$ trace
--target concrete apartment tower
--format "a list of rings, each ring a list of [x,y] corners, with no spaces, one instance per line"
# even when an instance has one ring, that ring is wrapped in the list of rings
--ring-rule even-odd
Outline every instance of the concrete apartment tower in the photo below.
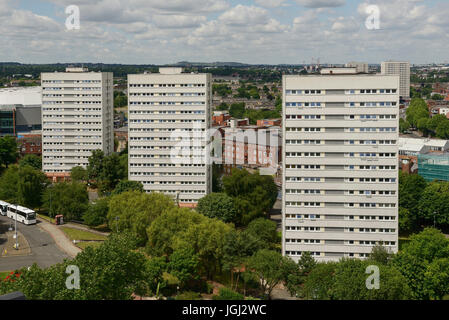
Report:
[[[210,74],[184,73],[182,68],[160,68],[159,73],[151,73],[128,75],[129,118],[129,180],[141,182],[147,192],[159,192],[172,196],[180,206],[195,207],[199,199],[212,192],[212,173],[207,150],[207,131],[211,126],[212,87]]]
[[[389,61],[387,62],[382,62],[381,67],[381,75],[400,75],[400,81],[399,96],[404,99],[410,98],[410,63],[408,62]]]
[[[114,150],[113,117],[113,73],[89,72],[87,68],[78,68],[70,67],[64,72],[42,73],[41,77],[42,85],[42,136],[43,172],[55,180],[64,179],[70,176],[70,172],[73,167],[79,166],[86,167],[88,163],[88,159],[94,150],[102,150],[106,155],[110,155]]]
[[[393,252],[398,251],[398,170],[399,76],[358,74],[355,68],[323,69],[321,75],[283,76],[284,125],[283,140],[283,253],[297,261],[303,252],[310,252],[317,261],[334,261],[344,258],[365,258],[371,253],[373,246],[380,243]]]

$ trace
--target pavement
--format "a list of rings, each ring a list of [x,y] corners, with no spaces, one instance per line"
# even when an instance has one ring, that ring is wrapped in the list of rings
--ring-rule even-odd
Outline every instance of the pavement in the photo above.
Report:
[[[59,227],[44,220],[38,219],[38,226],[43,230],[47,232],[53,239],[56,244],[59,248],[59,249],[63,251],[72,258],[75,258],[82,250],[74,245],[72,241],[65,235],[63,231],[59,229]]]
[[[37,263],[41,268],[46,268],[61,262],[70,257],[61,247],[66,247],[65,245],[59,246],[56,243],[55,238],[60,241],[60,235],[58,234],[52,236],[45,230],[47,229],[53,232],[54,230],[45,225],[52,225],[38,220],[38,224],[29,226],[18,223],[17,226],[18,231],[24,236],[29,245],[31,252],[30,254],[23,256],[14,256],[0,257],[0,271],[12,271],[23,267],[27,267]],[[7,235],[6,233],[12,221],[9,217],[0,216],[0,252],[2,252],[7,243]],[[74,247],[74,246],[66,237],[65,239]],[[61,233],[63,231],[57,230]],[[55,225],[54,228],[58,229]],[[65,238],[64,234],[61,235]]]

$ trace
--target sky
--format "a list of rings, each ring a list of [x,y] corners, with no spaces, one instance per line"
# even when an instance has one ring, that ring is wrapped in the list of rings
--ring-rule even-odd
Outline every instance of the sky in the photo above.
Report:
[[[298,64],[316,62],[318,57],[322,63],[344,63],[352,61],[376,63],[387,60],[405,60],[414,64],[431,63],[447,63],[449,59],[449,0],[207,0],[0,0],[0,61],[28,63],[67,63],[76,62],[142,64],[169,64],[181,61],[200,62],[212,62],[219,61],[258,64]],[[66,8],[72,5],[79,7],[79,29],[69,30],[65,25],[70,13],[66,15]],[[366,11],[373,6],[378,9],[378,20],[373,19],[372,11]],[[372,22],[378,21],[378,29]],[[72,26],[75,20],[68,19]]]

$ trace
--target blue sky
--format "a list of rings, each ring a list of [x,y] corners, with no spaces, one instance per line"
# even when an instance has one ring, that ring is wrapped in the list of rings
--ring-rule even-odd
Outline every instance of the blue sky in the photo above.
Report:
[[[9,50],[0,49],[0,61],[15,61],[25,63],[84,62],[161,64],[177,62],[182,60],[211,62],[216,61],[228,61],[275,64],[280,63],[308,63],[319,58],[322,62],[343,63],[350,61],[362,61],[376,64],[388,59],[406,60],[415,63],[448,62],[449,1],[439,0],[207,0],[0,0],[0,46]],[[80,10],[80,30],[67,30],[65,26],[65,8],[69,5],[77,5]],[[380,30],[368,30],[365,26],[367,5],[376,5],[380,14]]]

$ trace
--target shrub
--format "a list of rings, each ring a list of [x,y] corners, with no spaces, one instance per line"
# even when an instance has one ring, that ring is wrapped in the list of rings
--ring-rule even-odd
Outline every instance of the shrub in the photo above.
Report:
[[[212,298],[215,300],[244,300],[244,296],[243,295],[232,290],[228,288],[224,287],[219,290],[219,295]]]

